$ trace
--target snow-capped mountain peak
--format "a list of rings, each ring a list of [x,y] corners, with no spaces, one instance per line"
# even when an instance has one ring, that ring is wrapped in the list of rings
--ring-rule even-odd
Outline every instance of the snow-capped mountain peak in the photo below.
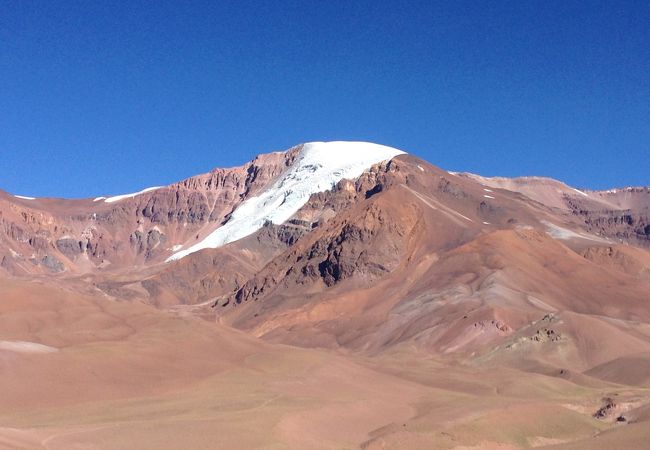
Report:
[[[216,248],[245,237],[257,231],[268,221],[278,225],[285,222],[306,204],[312,194],[329,190],[342,179],[354,179],[375,164],[388,160],[405,152],[391,147],[365,142],[332,141],[334,142],[313,142],[304,144],[295,162],[270,188],[256,196],[248,199],[235,210],[227,223],[217,229],[197,244],[173,254],[167,261],[176,260],[205,248]]]

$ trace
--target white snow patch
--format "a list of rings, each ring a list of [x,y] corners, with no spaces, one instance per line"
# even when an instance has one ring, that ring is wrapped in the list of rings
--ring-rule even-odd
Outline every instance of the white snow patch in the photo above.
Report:
[[[559,226],[550,222],[545,221],[541,221],[548,229],[548,234],[552,237],[558,239],[566,240],[578,238],[579,239],[584,239],[599,242],[609,242],[608,240],[592,235],[584,233],[578,233],[568,229]]]
[[[183,247],[183,245],[181,244],[176,244],[170,249],[174,252],[176,252],[182,249]]]
[[[20,258],[21,256],[21,254],[10,248],[10,252],[13,258]]]
[[[20,195],[14,195],[14,197],[25,200],[35,200],[35,197],[24,196]]]
[[[486,192],[490,192],[490,193],[494,191],[492,190],[487,188],[483,188],[484,191]]]
[[[545,221],[545,224],[548,228],[548,234],[555,238],[559,239],[563,239],[582,238],[581,235],[573,231],[556,225]]]
[[[424,172],[425,170],[422,166],[418,164],[417,166],[420,171]]]
[[[177,260],[197,251],[208,248],[217,248],[245,237],[257,231],[268,222],[281,225],[307,203],[312,194],[332,189],[341,179],[355,179],[373,165],[390,159],[405,152],[397,149],[372,143],[335,141],[336,142],[315,142],[304,144],[296,163],[266,191],[243,202],[233,213],[227,223],[217,229],[200,242],[169,257],[167,261]]]
[[[490,223],[488,222],[484,222],[486,221],[482,222],[484,225],[490,225]]]
[[[574,191],[583,196],[588,197],[589,197],[589,195],[582,191],[574,188],[572,188]]]
[[[158,186],[154,187],[150,187],[134,193],[120,195],[107,198],[104,199],[104,202],[109,203],[116,202],[125,199],[130,198],[152,191],[162,188],[162,186]]]
[[[0,341],[0,350],[3,350],[21,353],[50,353],[57,352],[59,349],[52,347],[34,342],[22,341]]]
[[[96,197],[93,201],[93,202],[97,202],[99,201],[104,200],[107,198],[103,196],[99,196],[101,197]]]
[[[490,199],[495,199],[495,197],[488,195],[483,195],[483,197]]]
[[[616,194],[622,192],[632,192],[640,189],[646,191],[648,190],[648,187],[635,187],[629,186],[631,187],[627,187],[615,189],[611,189],[603,191],[599,191],[599,193],[612,194]]]

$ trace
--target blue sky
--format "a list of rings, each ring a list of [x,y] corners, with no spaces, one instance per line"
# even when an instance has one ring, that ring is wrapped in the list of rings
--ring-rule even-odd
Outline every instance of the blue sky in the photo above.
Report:
[[[218,167],[238,165],[263,152],[285,149],[300,142],[319,140],[367,140],[401,148],[446,169],[493,175],[542,175],[557,178],[579,187],[602,188],[650,183],[650,2],[534,1],[253,1],[114,2],[0,1],[0,189],[23,195],[81,197],[134,191],[148,186],[165,184]]]

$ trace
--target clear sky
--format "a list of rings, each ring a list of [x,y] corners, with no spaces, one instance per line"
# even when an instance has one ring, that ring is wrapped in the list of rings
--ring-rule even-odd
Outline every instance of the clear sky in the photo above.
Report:
[[[118,2],[0,0],[0,188],[21,195],[79,197],[122,193],[171,182],[218,167],[240,165],[259,153],[284,149],[301,142],[319,140],[366,140],[398,147],[446,169],[491,175],[541,175],[555,177],[578,187],[598,188],[650,184],[650,1],[472,1],[339,1],[245,0]]]

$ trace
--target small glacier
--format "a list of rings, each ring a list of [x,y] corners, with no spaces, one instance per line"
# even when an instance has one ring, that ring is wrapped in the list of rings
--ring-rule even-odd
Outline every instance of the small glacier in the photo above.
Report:
[[[365,142],[355,142],[335,141],[333,142],[313,142],[304,144],[296,161],[270,188],[256,196],[248,199],[236,208],[227,223],[217,229],[201,241],[186,249],[178,252],[169,257],[167,261],[177,260],[197,251],[208,248],[217,248],[252,234],[264,226],[266,222],[281,224],[285,222],[307,203],[311,195],[332,189],[342,179],[356,179],[374,164],[389,160],[405,152],[391,147]]]

